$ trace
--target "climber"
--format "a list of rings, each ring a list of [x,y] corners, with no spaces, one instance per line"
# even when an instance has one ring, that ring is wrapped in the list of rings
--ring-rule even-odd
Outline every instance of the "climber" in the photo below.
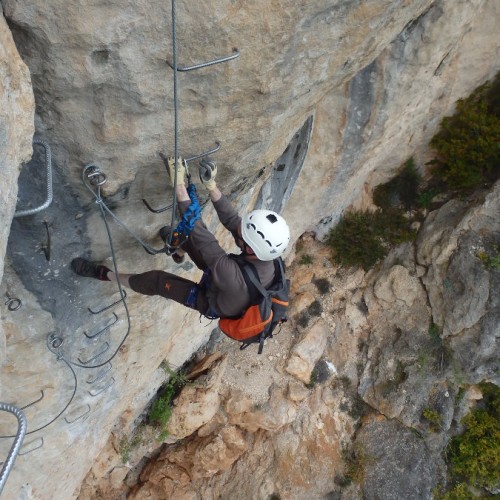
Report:
[[[70,265],[76,274],[105,281],[119,280],[120,284],[144,295],[160,295],[196,310],[201,314],[210,318],[238,317],[244,313],[251,303],[250,294],[239,264],[222,249],[214,235],[209,231],[200,217],[195,223],[190,235],[182,244],[182,248],[203,273],[201,281],[197,283],[167,272],[154,270],[138,274],[116,274],[105,266],[80,258],[74,258]],[[200,179],[207,189],[220,221],[233,236],[236,244],[241,250],[243,258],[254,266],[262,285],[267,288],[273,283],[275,276],[274,260],[282,255],[289,243],[290,235],[288,226],[284,219],[276,213],[268,210],[254,210],[241,218],[216,185],[217,166],[213,160],[206,158],[200,161],[199,171]],[[176,167],[174,159],[169,159],[168,164],[172,187],[177,169],[177,182],[175,187],[179,209],[183,215],[192,203],[184,181],[184,169],[182,159],[178,159]],[[164,226],[160,231],[160,236],[165,241],[171,229]],[[183,251],[179,249],[173,256],[177,262],[183,258]]]

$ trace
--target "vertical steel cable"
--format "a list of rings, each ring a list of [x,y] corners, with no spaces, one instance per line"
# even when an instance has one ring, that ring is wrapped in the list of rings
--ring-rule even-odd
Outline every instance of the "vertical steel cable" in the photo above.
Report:
[[[178,148],[178,90],[177,86],[178,82],[177,63],[177,51],[176,28],[176,0],[172,0],[171,4],[172,6],[172,39],[173,61],[174,87],[174,159],[175,163],[174,184],[174,193],[171,225],[169,239],[169,243],[172,241],[174,229],[176,212],[176,205],[177,201],[176,198],[177,176]]]
[[[22,444],[27,428],[27,421],[23,412],[18,408],[12,405],[0,402],[0,411],[6,411],[15,415],[18,421],[18,430],[13,444],[11,448],[0,473],[0,495],[1,495],[3,488],[13,466],[16,457]]]

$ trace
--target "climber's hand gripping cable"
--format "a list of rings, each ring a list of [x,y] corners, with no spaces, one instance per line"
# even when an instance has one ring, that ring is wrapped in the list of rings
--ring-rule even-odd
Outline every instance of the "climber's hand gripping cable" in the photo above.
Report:
[[[173,157],[169,157],[167,161],[171,184],[175,188],[176,186],[185,185],[184,175],[186,174],[189,183],[190,177],[188,169],[187,162],[181,158],[177,158],[177,167],[175,164],[175,160]]]

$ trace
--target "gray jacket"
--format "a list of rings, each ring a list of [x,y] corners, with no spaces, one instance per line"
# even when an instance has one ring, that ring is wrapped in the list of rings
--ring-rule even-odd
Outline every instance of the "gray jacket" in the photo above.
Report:
[[[223,317],[237,316],[243,313],[250,305],[250,295],[239,265],[222,249],[214,235],[209,231],[201,219],[196,222],[194,229],[189,236],[190,244],[202,258],[206,266],[212,271],[212,283],[207,294],[212,310]],[[213,203],[220,221],[234,236],[242,220],[226,196],[222,195],[221,199]],[[270,261],[261,261],[248,258],[248,261],[255,266],[260,280],[264,287],[270,286],[274,278],[274,263]]]

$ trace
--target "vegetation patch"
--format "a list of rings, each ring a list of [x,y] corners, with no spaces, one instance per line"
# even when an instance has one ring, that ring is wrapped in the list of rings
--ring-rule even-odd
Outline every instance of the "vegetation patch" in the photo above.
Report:
[[[432,139],[430,144],[436,151],[437,157],[430,162],[433,176],[447,188],[460,193],[467,193],[478,188],[491,186],[498,178],[500,174],[500,72],[493,81],[478,87],[468,98],[458,100],[455,114],[442,120],[439,131]]]
[[[313,257],[308,254],[303,254],[299,260],[299,262],[298,260],[299,265],[309,265],[313,263]]]
[[[443,340],[441,336],[441,328],[431,321],[429,325],[428,332],[429,336],[426,342],[422,347],[419,353],[417,364],[421,375],[425,375],[430,371],[437,374],[442,374],[451,364],[455,373],[456,371],[456,381],[459,382],[460,376],[458,363],[453,358],[453,353],[451,349]]]
[[[333,250],[333,260],[340,265],[360,267],[368,271],[396,245],[416,238],[411,223],[422,218],[424,214],[421,209],[430,209],[439,193],[466,195],[478,188],[490,187],[500,176],[500,72],[493,81],[488,82],[477,89],[466,99],[458,100],[455,114],[442,120],[439,131],[432,139],[430,145],[436,152],[436,157],[429,162],[431,177],[425,185],[412,157],[401,166],[395,178],[374,188],[373,201],[378,208],[376,212],[364,211],[353,211],[346,213],[328,235],[326,242]],[[489,269],[498,269],[500,265],[500,255],[483,256],[482,260]]]
[[[465,431],[460,435],[453,438],[447,447],[446,454],[452,481],[453,489],[443,494],[442,499],[463,498],[474,498],[470,488],[494,488],[500,486],[500,388],[490,383],[481,383],[480,387],[483,393],[483,399],[469,414],[462,419],[462,423],[465,427]],[[469,496],[458,496],[460,494]]]
[[[330,289],[330,284],[328,280],[324,278],[318,278],[313,281],[313,282],[317,288],[319,293],[322,295],[324,295],[328,293]]]
[[[493,253],[489,253],[485,251],[480,251],[477,255],[485,267],[489,270],[496,270],[500,269],[500,254],[498,246],[495,245]]]
[[[373,202],[379,207],[384,210],[388,210],[397,207],[401,207],[406,210],[410,210],[419,206],[419,187],[422,181],[422,178],[415,165],[413,158],[409,158],[401,168],[397,175],[387,183],[378,185],[373,192]]]
[[[422,413],[422,417],[428,422],[430,430],[433,432],[437,432],[441,431],[442,427],[442,422],[441,415],[436,411],[430,408],[424,408]]]
[[[406,381],[409,376],[405,370],[405,366],[402,362],[398,360],[393,376],[389,379],[383,382],[378,385],[378,390],[382,397],[386,398],[392,393],[398,391],[400,385]]]
[[[353,482],[359,484],[363,482],[366,467],[371,461],[362,445],[355,445],[350,449],[343,449],[344,467],[345,465],[344,473],[344,477],[339,480],[339,484],[341,481],[345,486]]]
[[[323,310],[321,303],[317,300],[308,306],[307,310],[301,313],[297,320],[298,325],[305,329],[308,325],[311,317],[315,317],[320,316]]]
[[[142,427],[139,427],[136,433],[131,437],[125,436],[120,440],[119,447],[120,458],[122,463],[125,464],[129,461],[131,451],[137,447],[142,443]]]
[[[411,221],[404,214],[402,210],[395,208],[391,208],[387,210],[379,209],[375,212],[367,211],[354,211],[347,213],[329,233],[326,242],[333,250],[333,258],[336,263],[348,267],[353,266],[362,268],[366,271],[373,267],[378,261],[385,257],[391,248],[398,244],[415,239],[416,234],[411,228]]]
[[[172,407],[173,399],[178,395],[180,391],[189,381],[183,373],[174,371],[166,364],[161,366],[169,377],[168,381],[160,388],[157,399],[153,403],[148,414],[148,422],[157,427],[159,431],[158,440],[163,441],[168,435],[167,426],[172,413]]]

